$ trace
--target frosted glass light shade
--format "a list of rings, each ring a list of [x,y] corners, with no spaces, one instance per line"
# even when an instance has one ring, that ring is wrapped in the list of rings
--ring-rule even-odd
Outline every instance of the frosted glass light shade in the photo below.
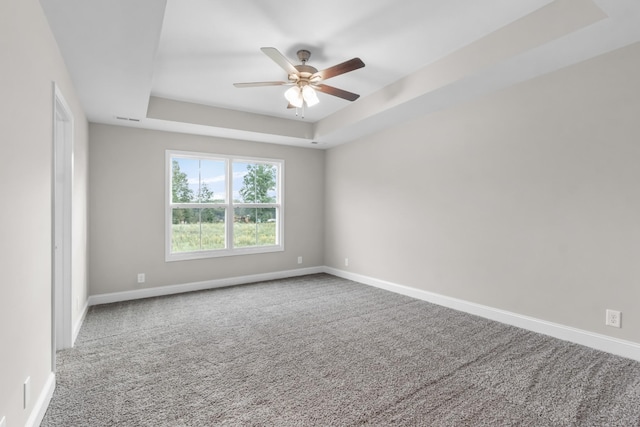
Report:
[[[319,101],[315,90],[311,87],[307,85],[302,88],[302,94],[304,101],[308,104],[306,105],[310,107],[315,105],[320,102]]]
[[[301,108],[303,104],[303,97],[301,89],[297,86],[293,86],[285,92],[284,96],[290,104],[297,108]]]

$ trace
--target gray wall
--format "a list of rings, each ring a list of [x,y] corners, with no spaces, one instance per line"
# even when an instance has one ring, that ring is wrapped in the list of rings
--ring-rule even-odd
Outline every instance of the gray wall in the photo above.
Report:
[[[331,267],[610,336],[640,342],[640,81],[640,43],[447,110],[426,116],[397,127],[327,151],[326,161],[326,221],[325,264]],[[606,308],[622,310],[622,330],[603,326]]]
[[[324,150],[258,143],[106,125],[90,124],[90,280],[90,293],[94,295],[131,290],[282,271],[323,265],[324,225]],[[167,149],[285,159],[285,252],[182,261],[165,262],[165,206],[165,153]],[[137,273],[146,273],[146,284],[136,284]],[[297,264],[297,256],[303,256],[303,265]]]
[[[88,125],[81,106],[77,99],[67,71],[38,0],[3,0],[0,4],[0,91],[3,101],[0,107],[0,140],[2,151],[0,158],[0,198],[2,205],[0,212],[0,269],[2,276],[0,287],[0,417],[6,416],[7,426],[23,426],[33,411],[51,373],[51,245],[52,223],[52,135],[53,103],[52,80],[57,83],[75,118],[74,141],[75,173],[73,187],[73,214],[75,223],[72,231],[73,299],[80,298],[81,306],[86,299],[86,227],[87,207],[86,196]],[[31,399],[27,408],[23,410],[22,385],[27,376],[31,378]],[[73,322],[77,321],[80,314],[74,303]]]

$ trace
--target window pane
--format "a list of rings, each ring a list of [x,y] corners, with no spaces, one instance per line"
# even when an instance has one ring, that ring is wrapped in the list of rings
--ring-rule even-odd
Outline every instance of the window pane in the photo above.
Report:
[[[195,159],[178,158],[174,157],[171,159],[172,167],[172,203],[187,203],[196,201],[198,192],[198,165],[199,161]]]
[[[172,203],[208,203],[215,202],[224,203],[226,196],[225,169],[226,165],[225,160],[199,159],[176,157],[172,157]]]
[[[234,247],[240,248],[243,247],[277,245],[277,233],[276,208],[234,208],[234,225],[233,229],[234,239]]]
[[[171,250],[172,253],[181,252],[189,252],[201,250],[225,249],[225,208],[207,208],[205,209],[172,209]]]
[[[277,198],[276,192],[277,184],[277,171],[276,166],[266,163],[233,162],[233,181],[234,201],[248,203],[277,203]]]
[[[207,203],[215,202],[216,203],[224,203],[226,199],[225,165],[225,161],[221,160],[216,160],[202,159],[200,162],[200,182],[198,192],[200,202]]]

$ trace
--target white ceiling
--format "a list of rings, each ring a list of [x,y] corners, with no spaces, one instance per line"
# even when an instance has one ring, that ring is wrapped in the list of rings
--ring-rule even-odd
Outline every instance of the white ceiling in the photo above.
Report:
[[[343,143],[425,113],[435,111],[590,58],[640,40],[640,2],[633,0],[362,0],[290,3],[278,0],[40,0],[90,122],[95,122],[277,143],[325,148]],[[232,83],[286,80],[286,73],[259,49],[268,46],[276,48],[297,65],[296,51],[302,47],[311,51],[309,64],[320,70],[355,57],[363,59],[366,67],[331,79],[326,83],[362,95],[354,103],[320,93],[320,104],[306,110],[304,119],[285,107],[284,87],[235,88]]]

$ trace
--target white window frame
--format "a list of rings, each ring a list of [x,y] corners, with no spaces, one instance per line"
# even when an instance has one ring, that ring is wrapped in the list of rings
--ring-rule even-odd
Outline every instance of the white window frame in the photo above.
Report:
[[[222,155],[213,153],[166,150],[165,155],[165,262],[254,254],[284,251],[284,160],[255,157]],[[172,203],[172,157],[225,161],[226,189],[226,201],[222,203],[203,204],[199,203]],[[204,250],[185,252],[172,252],[172,221],[174,208],[202,208],[205,207],[225,208],[225,232],[226,248],[222,249]],[[276,166],[276,203],[262,204],[254,204],[234,202],[233,197],[233,162],[264,163]],[[271,245],[234,248],[233,239],[234,208],[276,208],[276,245]]]

